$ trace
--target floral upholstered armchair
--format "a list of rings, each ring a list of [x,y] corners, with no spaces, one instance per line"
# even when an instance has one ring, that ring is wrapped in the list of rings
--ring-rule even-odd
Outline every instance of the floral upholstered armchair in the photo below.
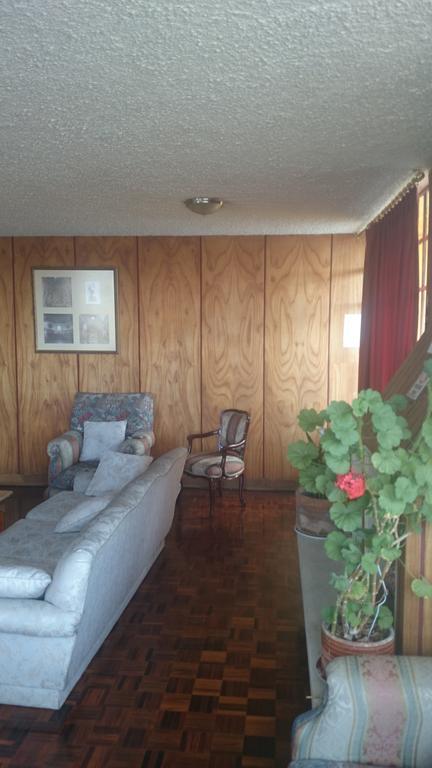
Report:
[[[386,656],[355,656],[338,658],[327,665],[327,698],[323,706],[301,715],[293,722],[293,760],[288,768],[413,768],[432,768],[432,657]]]
[[[123,429],[122,438],[114,450],[125,453],[140,454],[149,454],[154,441],[153,424],[153,395],[149,393],[90,393],[78,392],[75,396],[71,417],[70,428],[67,432],[49,442],[47,449],[50,460],[48,473],[49,493],[73,489],[79,475],[92,475],[98,464],[98,459],[83,460],[82,452],[85,434],[85,425],[89,422],[106,424],[108,422],[121,422]]]

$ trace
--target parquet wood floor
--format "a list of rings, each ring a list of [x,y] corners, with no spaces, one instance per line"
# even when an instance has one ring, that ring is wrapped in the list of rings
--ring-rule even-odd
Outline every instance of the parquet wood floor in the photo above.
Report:
[[[289,494],[248,492],[246,509],[242,515],[236,495],[228,492],[218,499],[213,521],[208,518],[207,492],[186,490],[163,552],[61,710],[57,711],[0,705],[0,768],[285,768],[289,761],[291,724],[294,716],[307,709],[307,670],[294,524],[294,501]]]

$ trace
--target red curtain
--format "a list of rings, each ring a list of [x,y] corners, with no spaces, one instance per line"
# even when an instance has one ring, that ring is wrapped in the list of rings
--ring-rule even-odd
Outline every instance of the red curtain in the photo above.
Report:
[[[418,287],[417,191],[414,187],[391,212],[367,230],[363,291],[359,369],[359,390],[370,387],[382,391],[415,345],[417,332]]]

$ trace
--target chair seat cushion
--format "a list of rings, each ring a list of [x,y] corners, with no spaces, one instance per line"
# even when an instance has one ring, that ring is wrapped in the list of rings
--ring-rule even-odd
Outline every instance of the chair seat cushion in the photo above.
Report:
[[[301,759],[292,761],[287,768],[382,768],[382,766],[378,766],[374,764],[364,764],[342,761],[335,761],[319,759]]]
[[[222,478],[222,472],[221,468],[222,460],[222,455],[216,452],[214,453],[199,453],[189,456],[185,464],[185,473],[194,476],[210,478]],[[244,462],[239,456],[229,455],[226,457],[225,470],[225,477],[236,477],[244,471]]]
[[[318,759],[301,759],[292,761],[287,768],[382,768],[384,767],[373,764],[356,763],[343,761],[337,761]]]
[[[52,482],[52,487],[61,490],[72,490],[74,487],[74,482],[76,475],[84,470],[95,470],[98,465],[99,461],[80,461],[80,462],[73,464],[58,474]]]

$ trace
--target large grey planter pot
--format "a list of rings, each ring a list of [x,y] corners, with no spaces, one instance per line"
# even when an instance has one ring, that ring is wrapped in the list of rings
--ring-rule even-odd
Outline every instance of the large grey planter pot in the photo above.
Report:
[[[321,655],[321,634],[322,608],[335,602],[336,592],[329,584],[330,574],[337,570],[338,564],[328,558],[325,552],[324,545],[327,534],[334,529],[328,514],[329,502],[308,496],[299,489],[296,495],[296,528],[306,641],[312,706],[320,706],[324,694],[325,684],[315,666]]]

